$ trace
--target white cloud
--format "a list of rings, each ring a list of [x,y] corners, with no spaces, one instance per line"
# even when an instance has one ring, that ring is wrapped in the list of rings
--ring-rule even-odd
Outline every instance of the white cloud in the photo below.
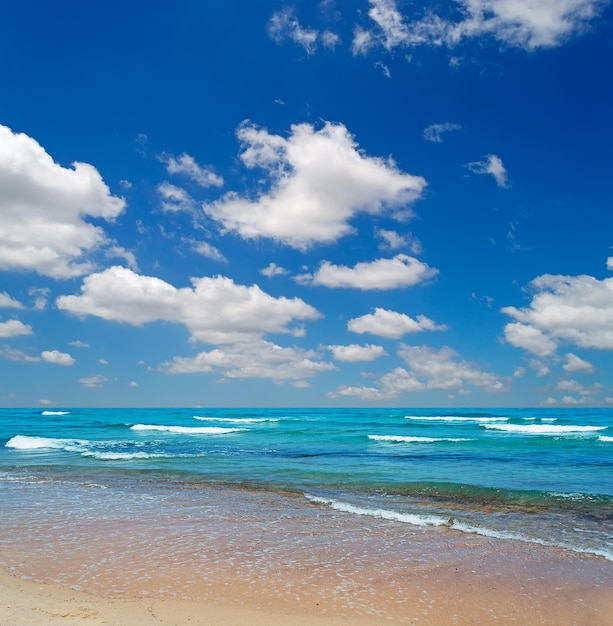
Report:
[[[381,377],[378,387],[358,387],[342,386],[335,392],[328,394],[332,397],[343,396],[354,396],[370,401],[393,399],[405,393],[419,393],[431,390],[453,390],[463,395],[470,392],[466,385],[482,388],[489,392],[502,392],[508,390],[508,381],[493,374],[481,371],[469,363],[458,359],[457,353],[446,347],[437,351],[426,346],[402,346],[398,353],[408,365],[409,369],[398,367]]]
[[[22,133],[14,133],[7,127],[0,125],[0,269],[30,270],[55,278],[67,278],[89,272],[93,265],[83,256],[110,243],[102,229],[85,221],[89,217],[111,221],[123,211],[126,203],[123,199],[112,195],[98,172],[92,165],[76,162],[68,169],[56,163],[34,139]]]
[[[334,50],[340,42],[340,37],[335,33],[329,30],[321,31],[310,28],[304,28],[300,23],[292,9],[288,8],[275,12],[270,19],[267,26],[268,34],[275,42],[280,43],[286,40],[290,40],[299,45],[310,55],[314,54],[320,42],[327,49]]]
[[[352,344],[350,345],[329,345],[328,348],[332,353],[335,360],[343,362],[366,362],[375,360],[387,354],[382,346],[369,344],[363,345]]]
[[[8,293],[4,292],[0,292],[0,308],[11,308],[22,309],[24,308],[22,304],[8,295]]]
[[[100,375],[95,375],[93,376],[80,378],[79,381],[83,386],[90,388],[102,388],[107,381],[108,383],[108,378],[104,376]]]
[[[613,257],[608,257],[607,262],[607,269],[612,270],[613,270]]]
[[[381,239],[383,243],[378,247],[386,249],[395,250],[402,248],[409,248],[412,254],[417,255],[422,252],[422,245],[418,238],[409,233],[402,235],[395,231],[383,229],[376,229],[375,233],[377,237]]]
[[[34,309],[38,311],[42,311],[46,308],[50,292],[49,288],[39,288],[33,287],[28,290],[28,295],[35,297],[34,305]]]
[[[345,266],[338,266],[326,261],[322,262],[319,269],[312,276],[308,274],[297,277],[297,281],[334,288],[353,288],[365,290],[386,290],[413,286],[431,279],[438,274],[438,270],[430,267],[426,264],[412,257],[403,254],[399,254],[391,259],[379,259],[372,262],[364,262],[358,263],[352,268]]]
[[[436,123],[426,127],[423,131],[423,137],[428,141],[435,143],[442,143],[442,133],[449,132],[461,129],[461,125],[454,123],[447,122],[445,123]]]
[[[570,373],[573,372],[594,373],[595,368],[592,364],[571,353],[567,353],[565,356],[567,362],[562,366],[564,370]]]
[[[29,335],[33,334],[31,326],[27,325],[16,319],[12,319],[5,322],[0,322],[0,338],[7,338],[24,335]]]
[[[466,361],[457,359],[458,355],[449,348],[445,347],[437,351],[426,346],[402,346],[398,353],[409,366],[411,375],[407,379],[412,385],[416,382],[424,384],[426,389],[460,389],[465,385],[479,387],[491,392],[508,391],[508,381],[488,372],[482,372]]]
[[[161,370],[170,373],[207,373],[220,372],[227,378],[235,379],[256,378],[270,379],[277,382],[301,380],[315,376],[323,372],[336,369],[334,365],[320,360],[316,352],[303,350],[293,347],[285,348],[267,341],[257,340],[223,347],[206,352],[202,352],[194,357],[176,357],[171,361],[160,366]]]
[[[199,241],[201,242],[193,242],[193,247],[195,251],[205,257],[210,258],[219,262],[228,263],[227,258],[214,246],[205,242]]]
[[[505,332],[507,341],[541,356],[547,356],[554,352],[556,345],[565,342],[584,348],[613,350],[613,278],[600,280],[588,275],[570,276],[546,274],[536,278],[530,283],[531,289],[534,293],[530,306],[524,308],[504,307],[501,311],[518,321],[507,325]]]
[[[398,9],[395,0],[370,0],[369,16],[376,24],[374,32],[357,29],[363,40],[373,40],[381,46],[391,51],[395,48],[422,45],[440,46],[445,45],[452,47],[469,38],[492,37],[506,45],[530,50],[559,46],[570,38],[585,31],[607,1],[600,0],[455,0],[457,19],[445,19],[428,8],[424,17],[416,20],[406,20]],[[354,37],[354,54],[363,52],[367,47],[357,45]]]
[[[332,398],[345,397],[357,397],[364,401],[380,401],[388,399],[385,395],[380,392],[377,388],[369,387],[360,387],[341,385],[336,391],[327,393],[327,395]]]
[[[265,293],[257,285],[249,286],[236,285],[232,279],[221,276],[192,278],[192,287],[177,288],[161,279],[137,274],[128,269],[116,266],[85,278],[79,295],[68,295],[57,298],[57,307],[79,316],[92,315],[110,320],[137,325],[155,321],[175,322],[185,325],[189,330],[193,340],[214,343],[232,343],[258,338],[267,333],[291,333],[299,336],[304,329],[288,327],[296,320],[316,319],[322,317],[314,308],[297,298],[275,298]]]
[[[191,213],[197,210],[197,204],[191,196],[183,189],[165,181],[157,186],[157,192],[162,198],[162,208],[164,212],[177,212],[181,211]]]
[[[69,342],[69,346],[70,345],[77,348],[90,348],[90,344],[83,342],[79,340],[77,340]]]
[[[161,155],[160,160],[164,163],[169,174],[179,174],[187,177],[200,186],[205,188],[213,186],[219,187],[223,186],[224,182],[222,177],[214,173],[210,168],[200,166],[191,155],[184,153],[178,157],[174,157],[166,154]]]
[[[358,26],[354,30],[351,51],[354,56],[363,55],[367,54],[369,51],[376,43],[371,32]]]
[[[268,266],[260,270],[261,274],[269,278],[276,276],[289,274],[287,270],[277,265],[272,261]]]
[[[14,349],[6,345],[0,347],[0,357],[7,360],[27,362],[39,362],[41,358],[31,356],[26,354],[20,350]]]
[[[361,334],[368,333],[387,338],[397,339],[408,333],[413,333],[428,330],[437,331],[446,329],[446,325],[437,325],[430,319],[422,315],[417,316],[416,320],[405,314],[376,307],[374,313],[369,314],[349,320],[347,327],[349,331]]]
[[[134,388],[138,387],[138,383],[134,381],[131,381],[128,385],[129,387]]]
[[[550,356],[555,353],[557,346],[555,342],[538,328],[525,324],[515,322],[505,325],[504,332],[506,341],[514,346],[523,348],[541,357]]]
[[[465,166],[476,174],[489,174],[494,178],[498,186],[503,187],[507,187],[507,172],[500,158],[496,155],[491,154],[486,156],[484,160],[469,163]]]
[[[76,361],[72,356],[67,353],[63,353],[57,350],[50,351],[44,351],[40,354],[43,361],[63,366],[69,366],[73,365]]]
[[[239,128],[237,133],[243,149],[239,157],[247,168],[262,168],[268,175],[269,189],[260,191],[254,199],[230,192],[217,201],[202,207],[210,217],[221,222],[226,230],[238,232],[245,239],[268,237],[304,251],[315,243],[329,243],[355,231],[349,222],[357,213],[390,214],[399,219],[405,219],[411,215],[407,205],[419,198],[426,184],[424,178],[401,172],[392,160],[365,156],[344,125],[326,122],[319,131],[307,123],[292,126],[290,136],[286,138],[245,122]]]

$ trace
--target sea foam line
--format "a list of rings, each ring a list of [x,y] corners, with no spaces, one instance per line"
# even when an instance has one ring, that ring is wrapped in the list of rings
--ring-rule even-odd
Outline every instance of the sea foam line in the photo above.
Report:
[[[314,503],[328,505],[330,508],[344,512],[400,522],[420,526],[443,526],[448,524],[448,519],[439,516],[407,514],[385,509],[371,509],[357,506],[347,503],[328,498],[325,498],[305,493],[305,498]]]
[[[151,431],[168,432],[176,434],[202,434],[209,435],[226,434],[238,432],[245,430],[241,428],[204,427],[167,426],[163,425],[136,424],[131,426],[131,430],[138,431]]]
[[[235,418],[219,417],[197,416],[193,416],[193,418],[200,421],[211,422],[234,423],[238,424],[243,423],[248,424],[253,423],[276,422],[280,421],[279,418]]]
[[[449,442],[462,442],[471,441],[471,439],[465,438],[435,438],[431,437],[409,436],[381,435],[368,435],[369,439],[377,441],[399,443],[426,443]]]
[[[417,416],[407,415],[403,419],[419,421],[431,421],[454,422],[486,423],[489,422],[504,422],[508,421],[508,417],[485,417],[451,416]]]
[[[45,416],[60,415],[66,415],[70,414],[70,411],[59,411],[45,410],[43,411],[42,411],[41,415]]]
[[[599,431],[604,430],[607,426],[587,426],[543,424],[520,425],[516,424],[481,424],[481,426],[487,429],[515,433],[545,435],[552,435],[575,434]]]
[[[320,497],[305,493],[305,498],[314,503],[326,505],[335,510],[348,513],[367,516],[420,526],[448,527],[453,530],[469,534],[473,534],[505,540],[521,541],[525,543],[533,543],[545,546],[566,549],[574,552],[593,555],[602,557],[613,562],[613,552],[606,549],[590,548],[583,548],[564,542],[558,543],[535,537],[530,537],[520,534],[500,531],[472,525],[454,519],[445,518],[440,516],[408,514],[386,509],[371,509],[357,506],[329,498]]]

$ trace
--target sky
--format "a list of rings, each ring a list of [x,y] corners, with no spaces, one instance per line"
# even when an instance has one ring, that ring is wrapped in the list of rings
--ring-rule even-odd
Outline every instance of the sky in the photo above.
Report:
[[[613,4],[608,0],[318,0],[97,1],[0,0],[0,337],[0,407],[250,407],[582,407],[613,406],[613,77]]]

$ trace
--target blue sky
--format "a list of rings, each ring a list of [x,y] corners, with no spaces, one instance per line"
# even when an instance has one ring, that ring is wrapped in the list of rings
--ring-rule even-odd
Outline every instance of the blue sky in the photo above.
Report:
[[[458,0],[436,3],[378,0],[135,2],[4,2],[0,4],[0,344],[0,406],[613,406],[613,215],[611,208],[613,69],[613,8],[609,2],[594,0]]]

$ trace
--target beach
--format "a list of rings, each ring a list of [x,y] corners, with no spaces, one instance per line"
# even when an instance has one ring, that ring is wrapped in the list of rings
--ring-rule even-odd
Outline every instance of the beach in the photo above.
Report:
[[[393,520],[375,520],[349,515],[287,494],[237,488],[167,487],[145,481],[131,496],[133,504],[142,503],[143,507],[126,507],[125,499],[113,509],[109,489],[91,484],[50,485],[36,484],[9,493],[9,507],[20,510],[2,516],[0,543],[2,565],[0,619],[2,626],[49,624],[205,624],[374,625],[388,623],[421,624],[609,624],[613,609],[613,563],[601,558],[543,546],[461,533],[447,529],[409,526]],[[52,494],[61,506],[42,507]],[[89,508],[82,508],[83,497],[91,497]]]

